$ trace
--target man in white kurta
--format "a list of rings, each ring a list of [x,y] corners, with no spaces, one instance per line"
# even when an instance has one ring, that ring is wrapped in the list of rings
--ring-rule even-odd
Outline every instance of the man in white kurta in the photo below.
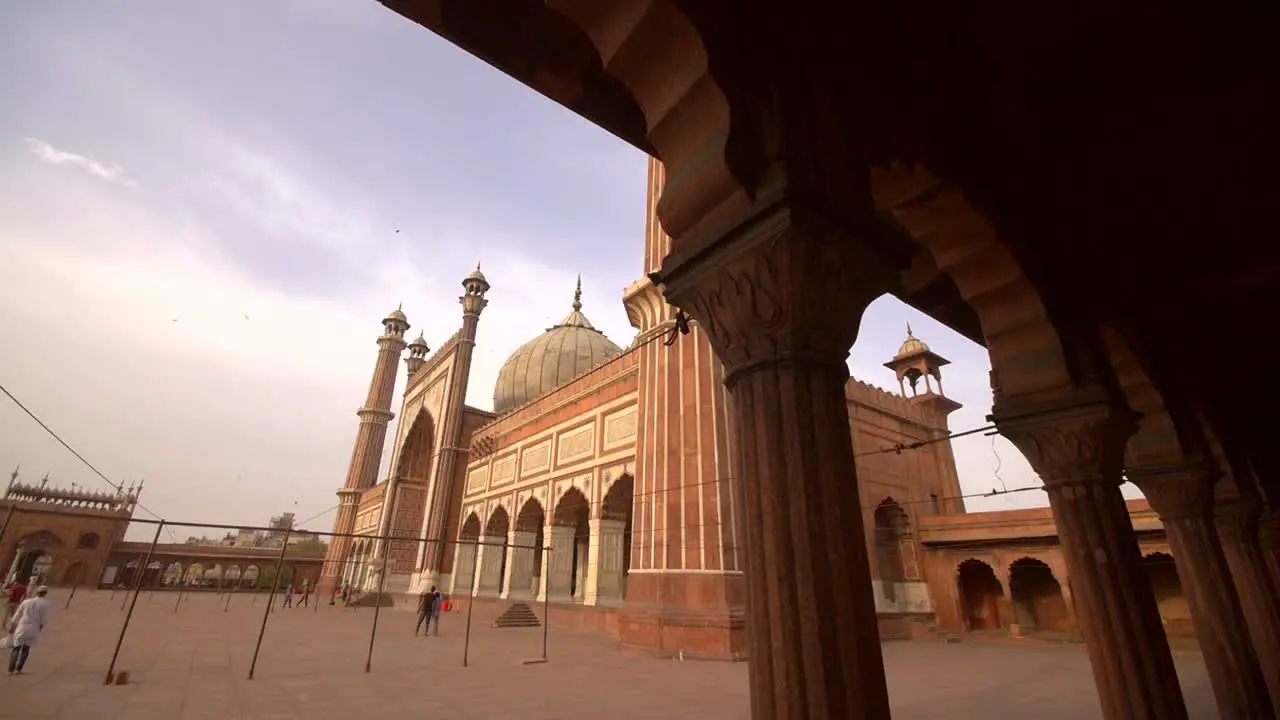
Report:
[[[34,597],[23,601],[18,607],[10,623],[9,630],[12,636],[12,647],[10,653],[8,670],[10,674],[21,674],[29,656],[31,648],[36,644],[47,622],[50,604],[47,599],[48,589],[44,586],[39,586]]]

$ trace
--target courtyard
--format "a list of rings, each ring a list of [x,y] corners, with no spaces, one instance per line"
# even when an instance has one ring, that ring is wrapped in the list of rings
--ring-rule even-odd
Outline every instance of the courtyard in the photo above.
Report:
[[[428,717],[540,720],[586,717],[735,719],[749,717],[746,665],[654,659],[622,654],[602,636],[549,631],[546,664],[525,664],[542,656],[543,629],[493,629],[478,613],[472,626],[467,668],[463,666],[465,614],[444,614],[439,638],[413,638],[413,614],[402,609],[381,610],[370,673],[364,671],[374,613],[371,608],[349,609],[325,605],[272,611],[253,680],[246,679],[267,595],[157,592],[140,595],[116,668],[130,675],[126,685],[106,687],[101,685],[124,617],[125,593],[80,590],[64,610],[69,590],[54,589],[51,622],[23,675],[0,679],[0,718],[183,720],[236,718],[285,719]],[[895,718],[1035,717],[1039,720],[1099,717],[1098,704],[1087,657],[1080,646],[976,640],[950,644],[939,641],[894,642],[883,645]],[[1217,718],[1202,661],[1196,653],[1177,652],[1175,658],[1192,718]]]

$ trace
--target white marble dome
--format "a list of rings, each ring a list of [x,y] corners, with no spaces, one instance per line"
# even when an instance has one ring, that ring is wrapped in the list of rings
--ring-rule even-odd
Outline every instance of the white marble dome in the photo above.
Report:
[[[570,315],[515,351],[500,370],[494,393],[494,412],[501,414],[509,412],[565,384],[586,372],[621,354],[623,350],[592,325],[581,311],[581,285],[579,281]]]

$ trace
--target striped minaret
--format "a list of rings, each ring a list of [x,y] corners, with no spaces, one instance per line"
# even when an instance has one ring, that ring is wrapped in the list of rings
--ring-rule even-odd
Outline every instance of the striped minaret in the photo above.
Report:
[[[391,409],[399,361],[406,344],[404,337],[410,326],[402,310],[398,307],[383,320],[384,331],[377,341],[379,349],[375,368],[365,403],[357,412],[360,422],[346,481],[342,489],[337,492],[340,502],[334,533],[350,533],[354,531],[358,505],[363,491],[375,485],[385,443],[387,428],[394,415]],[[351,538],[334,537],[329,545],[319,585],[320,594],[331,593],[337,580],[341,575],[343,561],[347,556]]]
[[[666,654],[715,657],[739,657],[745,649],[745,632],[741,621],[744,599],[730,477],[732,445],[722,367],[700,328],[693,322],[687,335],[675,334],[672,344],[665,343],[675,327],[675,310],[666,304],[659,289],[646,279],[630,287],[626,297],[629,317],[639,332],[639,419],[629,575],[622,633],[623,643]],[[645,275],[659,270],[671,242],[657,220],[656,209],[666,176],[661,162],[650,159],[644,261]]]

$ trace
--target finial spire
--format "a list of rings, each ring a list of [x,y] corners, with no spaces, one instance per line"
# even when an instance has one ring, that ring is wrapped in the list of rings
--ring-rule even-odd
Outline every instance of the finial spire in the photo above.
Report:
[[[572,307],[574,311],[580,311],[582,307],[581,298],[582,290],[581,277],[580,273],[577,278],[577,282]]]
[[[397,310],[402,312],[403,308],[403,300],[401,300],[398,304]]]
[[[911,326],[909,320],[907,323],[907,336],[908,338],[912,338],[914,337]]]
[[[476,270],[478,273],[481,269],[481,262],[479,261],[477,263]]]
[[[6,495],[8,491],[16,481],[18,477],[19,473],[20,465],[15,467],[11,474],[8,486],[6,490]]]

